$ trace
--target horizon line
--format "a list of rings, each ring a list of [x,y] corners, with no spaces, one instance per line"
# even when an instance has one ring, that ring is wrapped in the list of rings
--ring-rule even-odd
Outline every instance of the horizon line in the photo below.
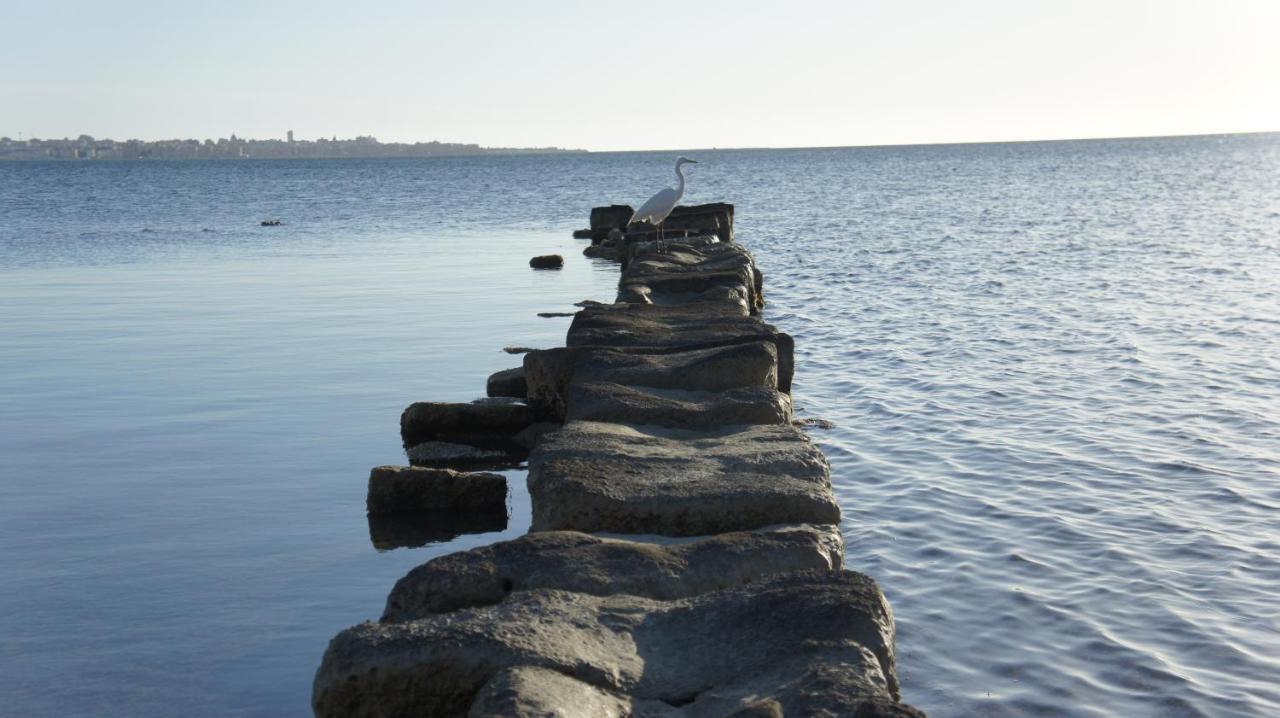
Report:
[[[378,144],[403,144],[407,145],[435,143],[445,145],[474,146],[482,150],[546,150],[550,153],[609,154],[726,151],[761,151],[935,147],[965,145],[1053,143],[1060,142],[1142,140],[1280,134],[1280,129],[1158,134],[1082,136],[997,140],[964,140],[909,142],[893,142],[870,144],[729,146],[652,148],[648,149],[589,149],[552,145],[530,146],[500,145],[486,145],[475,142],[447,141],[441,140],[385,141],[374,139]],[[161,139],[131,138],[120,140],[80,133],[95,139],[117,142],[152,142],[183,141],[196,138],[168,137]],[[74,140],[70,137],[43,137],[33,136],[22,140],[0,133],[0,137],[5,137],[13,141],[27,141]],[[235,137],[240,141],[288,141],[283,138]],[[310,140],[298,138],[295,142],[333,141],[331,136]],[[373,135],[358,135],[346,141]],[[202,138],[209,141],[216,138]]]

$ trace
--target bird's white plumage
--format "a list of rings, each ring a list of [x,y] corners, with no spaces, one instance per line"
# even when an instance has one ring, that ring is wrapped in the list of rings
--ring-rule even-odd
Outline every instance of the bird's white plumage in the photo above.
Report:
[[[676,188],[667,187],[661,190],[643,204],[635,213],[631,219],[631,223],[646,221],[656,226],[668,217],[682,196],[682,191]]]
[[[628,224],[634,224],[639,222],[646,221],[656,226],[660,225],[670,214],[683,196],[685,187],[685,178],[683,172],[683,164],[697,162],[680,156],[676,163],[675,169],[678,180],[677,186],[662,189],[643,204],[634,214]]]

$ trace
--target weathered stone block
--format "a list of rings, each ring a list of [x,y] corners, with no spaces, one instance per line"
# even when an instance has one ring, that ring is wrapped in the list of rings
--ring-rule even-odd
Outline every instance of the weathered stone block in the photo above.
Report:
[[[660,701],[688,716],[729,716],[768,702],[786,715],[919,716],[911,709],[898,703],[892,613],[872,579],[850,571],[786,574],[691,598],[665,601],[622,595],[604,597],[547,589],[516,592],[502,603],[399,623],[365,623],[342,632],[330,644],[314,682],[312,705],[317,716],[464,715],[473,708],[492,709],[490,683],[511,669],[544,669],[627,702]],[[569,710],[585,691],[538,681],[539,704]],[[517,707],[533,691],[509,683],[504,691]]]
[[[789,425],[757,425],[696,432],[595,422],[575,421],[543,437],[530,455],[528,482],[533,508],[532,531],[558,530],[691,536],[752,529],[780,523],[835,524],[841,514],[830,489],[829,467],[821,452],[799,431]]]
[[[634,214],[634,209],[628,205],[612,205],[592,208],[590,215],[590,228],[593,232],[602,231],[607,232],[613,228],[625,229]]]
[[[784,424],[790,422],[791,404],[789,396],[768,387],[747,387],[715,392],[667,389],[602,382],[581,381],[571,384],[565,419],[650,425],[688,429],[711,428],[728,425],[763,424]]]
[[[372,469],[368,481],[366,505],[368,514],[378,514],[413,511],[443,510],[462,511],[483,511],[506,510],[507,482],[505,476],[489,473],[465,473],[448,469],[396,466],[380,466]]]
[[[778,364],[776,346],[766,340],[686,351],[645,354],[616,349],[587,347],[554,349],[532,352],[525,355],[526,379],[529,403],[540,420],[562,420],[566,415],[569,384],[572,380],[608,382],[668,389],[684,389],[698,391],[719,391],[747,387],[777,388]]]
[[[664,600],[686,598],[739,585],[768,576],[806,569],[838,570],[843,563],[843,543],[837,527],[800,525],[722,534],[685,543],[666,544],[605,538],[577,532],[543,532],[433,559],[402,577],[390,594],[381,621],[399,622],[503,601],[514,592],[538,589],[556,589],[600,596],[626,594]]]
[[[507,440],[533,421],[531,410],[525,402],[507,398],[489,398],[466,403],[426,402],[414,403],[405,409],[401,417],[401,435],[404,446],[409,447],[428,441],[438,441],[481,445]]]
[[[714,233],[724,242],[734,242],[733,223],[734,205],[726,203],[708,203],[708,204],[685,206],[677,206],[663,224],[674,229],[684,229]]]
[[[641,306],[628,304],[592,305],[577,314],[570,326],[566,342],[569,347],[597,346],[624,349],[641,353],[664,353],[759,341],[767,341],[774,344],[778,359],[778,384],[781,391],[789,393],[794,369],[794,342],[790,336],[755,318],[747,317],[729,307],[718,305]]]
[[[486,385],[486,392],[489,397],[500,398],[515,398],[523,400],[528,395],[523,366],[500,371],[489,376]]]

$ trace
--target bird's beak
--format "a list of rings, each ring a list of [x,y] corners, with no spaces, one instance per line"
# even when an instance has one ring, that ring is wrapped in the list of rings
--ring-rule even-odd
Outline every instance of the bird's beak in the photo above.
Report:
[[[697,164],[699,162],[689,159],[691,160],[686,160],[686,162],[691,163]]]

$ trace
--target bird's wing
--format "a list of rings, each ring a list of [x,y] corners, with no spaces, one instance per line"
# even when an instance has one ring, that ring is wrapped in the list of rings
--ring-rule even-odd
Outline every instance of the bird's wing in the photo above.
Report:
[[[636,223],[647,220],[654,225],[663,221],[671,212],[679,198],[677,191],[673,188],[665,188],[657,193],[643,204],[634,214],[630,223]]]

